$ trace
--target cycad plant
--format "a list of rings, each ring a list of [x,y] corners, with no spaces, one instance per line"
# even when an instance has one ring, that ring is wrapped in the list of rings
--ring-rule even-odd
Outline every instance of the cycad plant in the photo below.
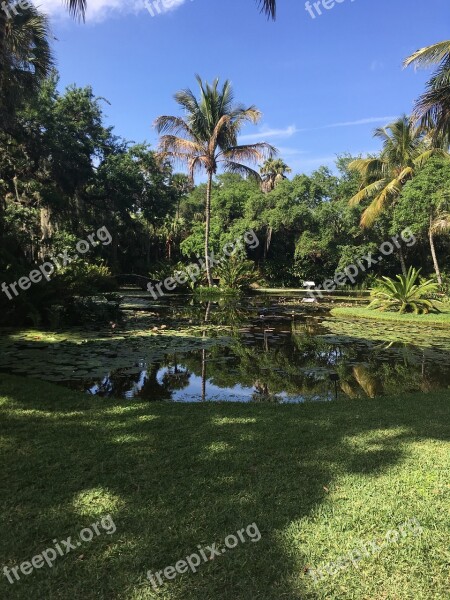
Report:
[[[258,280],[258,275],[255,269],[255,264],[251,261],[245,260],[238,256],[233,256],[228,259],[223,260],[219,266],[215,269],[215,275],[220,278],[221,287],[235,290],[242,291],[250,287],[250,285]]]
[[[420,270],[410,267],[406,275],[397,275],[396,280],[385,276],[378,280],[376,285],[371,291],[372,302],[370,303],[368,308],[383,311],[395,310],[401,314],[405,313],[426,314],[433,310],[439,312],[433,301],[428,298],[438,291],[438,285],[431,280],[420,281]]]

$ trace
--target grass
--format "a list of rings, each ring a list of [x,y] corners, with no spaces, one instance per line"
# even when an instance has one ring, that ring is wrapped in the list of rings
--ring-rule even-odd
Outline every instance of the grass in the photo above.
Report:
[[[301,405],[263,405],[215,403],[185,405],[93,398],[49,384],[3,375],[0,381],[1,437],[1,489],[9,492],[1,500],[0,565],[16,566],[71,535],[76,540],[81,529],[110,513],[118,530],[112,535],[103,534],[56,560],[53,569],[45,566],[12,585],[2,576],[0,597],[15,600],[124,599],[201,600],[388,599],[441,600],[448,597],[450,458],[448,435],[450,408],[448,391],[371,400]],[[203,547],[218,541],[255,522],[262,536],[258,543],[245,542],[223,555],[200,566],[196,574],[184,573],[154,592],[145,577],[147,570],[159,571]],[[410,535],[395,543],[315,585],[307,570],[335,560],[358,545],[383,538],[388,531],[415,517],[423,529],[422,535]]]
[[[445,304],[440,306],[441,313],[431,313],[427,315],[402,314],[391,312],[382,312],[362,307],[339,307],[331,309],[331,315],[336,316],[352,317],[382,321],[409,322],[426,325],[450,325],[450,308]]]

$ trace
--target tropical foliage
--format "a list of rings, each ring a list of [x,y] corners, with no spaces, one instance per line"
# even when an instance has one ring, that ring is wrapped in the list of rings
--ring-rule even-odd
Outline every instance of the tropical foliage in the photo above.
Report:
[[[431,280],[419,281],[420,275],[420,270],[410,267],[406,275],[397,275],[396,280],[386,277],[382,277],[371,291],[372,301],[368,308],[384,311],[389,310],[395,310],[401,314],[409,312],[417,314],[427,313],[431,310],[437,310],[433,301],[428,298],[437,291],[438,287],[436,283]]]
[[[426,91],[417,101],[413,115],[414,121],[423,128],[433,131],[434,140],[445,139],[448,145],[450,141],[450,39],[419,50],[405,60],[405,66],[413,65],[417,67],[428,68],[437,65],[437,69],[427,84]]]
[[[265,192],[270,192],[282,181],[286,178],[286,174],[292,172],[292,169],[281,159],[269,159],[260,167],[260,172],[262,179],[262,190]]]
[[[434,155],[443,154],[443,150],[432,146],[429,139],[424,136],[423,132],[416,130],[408,117],[404,116],[402,118],[386,126],[375,130],[374,136],[382,141],[383,145],[382,151],[378,157],[359,159],[350,163],[349,168],[356,171],[361,176],[361,190],[351,198],[350,205],[356,205],[367,200],[371,201],[361,217],[361,226],[366,227],[372,226],[382,213],[388,209],[401,193],[405,183],[412,179],[417,171]]]
[[[215,274],[220,280],[220,287],[242,291],[248,289],[252,283],[255,283],[258,279],[258,275],[255,270],[254,265],[251,261],[245,260],[238,256],[232,256],[227,260],[223,260],[221,264],[215,269]]]

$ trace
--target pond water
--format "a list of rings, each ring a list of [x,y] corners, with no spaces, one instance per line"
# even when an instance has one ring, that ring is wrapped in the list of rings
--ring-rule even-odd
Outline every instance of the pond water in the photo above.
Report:
[[[306,305],[296,296],[258,296],[209,302],[194,302],[191,297],[175,296],[159,302],[150,301],[144,294],[128,292],[123,302],[126,318],[123,324],[114,324],[103,330],[90,327],[63,332],[3,331],[0,340],[0,370],[56,382],[101,397],[110,396],[137,397],[151,401],[197,402],[202,401],[280,402],[330,401],[337,397],[354,399],[408,391],[450,389],[450,330],[442,328],[392,324],[333,317],[329,314],[332,304]]]

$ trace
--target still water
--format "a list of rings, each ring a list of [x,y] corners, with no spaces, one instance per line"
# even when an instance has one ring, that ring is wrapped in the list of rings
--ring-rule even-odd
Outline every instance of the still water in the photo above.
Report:
[[[86,339],[72,341],[68,336],[56,335],[52,343],[12,338],[0,360],[0,369],[61,383],[99,397],[118,396],[129,398],[137,397],[150,401],[198,402],[205,401],[280,402],[333,401],[336,397],[354,399],[408,391],[450,389],[450,331],[445,329],[338,318],[330,315],[331,304],[306,305],[294,296],[261,296],[211,302],[194,302],[191,298],[178,296],[155,303],[137,294],[124,299],[126,320],[104,332],[86,332]]]
[[[406,391],[450,388],[450,331],[425,328],[331,318],[328,307],[303,305],[297,297],[272,297],[266,298],[247,298],[237,301],[195,303],[176,298],[156,307],[156,314],[171,327],[171,319],[177,321],[180,329],[186,324],[206,327],[196,332],[195,344],[176,351],[177,345],[163,356],[148,360],[145,355],[130,370],[130,365],[108,372],[100,379],[84,384],[84,388],[89,394],[135,396],[153,400],[188,402],[208,401],[281,402],[327,401],[339,397],[357,398]],[[220,326],[231,329],[216,330]]]

